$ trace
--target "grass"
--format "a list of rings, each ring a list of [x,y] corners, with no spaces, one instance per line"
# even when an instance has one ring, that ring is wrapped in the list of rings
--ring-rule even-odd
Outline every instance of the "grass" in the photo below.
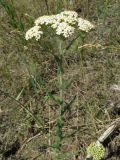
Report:
[[[53,56],[48,53],[57,48],[52,48],[52,38],[49,43],[48,37],[38,44],[33,40],[30,42],[26,42],[24,38],[25,33],[33,24],[35,18],[45,14],[53,14],[65,9],[76,10],[81,16],[86,18],[93,22],[96,26],[96,29],[89,34],[82,42],[80,38],[76,39],[73,46],[66,52],[64,63],[64,72],[62,76],[68,86],[64,95],[66,101],[67,109],[64,116],[65,121],[64,126],[62,129],[64,136],[61,148],[57,159],[80,159],[84,159],[86,154],[86,149],[89,144],[97,139],[97,138],[113,120],[119,117],[119,114],[110,109],[110,105],[113,104],[119,103],[119,93],[110,91],[111,84],[119,84],[120,78],[120,72],[119,53],[120,49],[119,40],[119,2],[112,0],[93,0],[90,2],[87,0],[70,1],[64,0],[62,1],[58,0],[32,1],[22,0],[19,2],[11,0],[9,1],[0,0],[0,18],[1,22],[0,29],[0,103],[0,130],[1,128],[0,139],[0,159],[8,159],[25,160],[40,159],[45,160],[52,159],[53,146],[56,134],[55,130],[57,117],[56,111],[58,108],[55,101],[52,100],[54,96],[58,96],[58,87],[56,75],[56,64]],[[111,141],[108,147],[112,149],[116,154],[112,154],[109,159],[119,159],[119,150],[118,152],[120,138],[118,136],[113,142]],[[69,106],[70,98],[72,104],[73,105]],[[55,154],[53,159],[56,159]],[[42,126],[40,125],[42,121]]]

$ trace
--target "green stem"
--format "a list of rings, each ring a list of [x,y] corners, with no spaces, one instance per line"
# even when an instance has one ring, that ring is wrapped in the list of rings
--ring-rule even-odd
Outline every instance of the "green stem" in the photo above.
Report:
[[[58,75],[59,73],[58,77],[59,75],[59,81],[58,79],[59,83],[59,88],[60,100],[61,104],[60,105],[60,109],[59,118],[62,119],[61,115],[62,117],[61,113],[63,108],[63,54],[62,41],[59,41],[59,57],[60,61],[58,65],[60,66],[58,66],[59,70]]]
[[[56,128],[56,139],[55,143],[56,149],[60,150],[61,143],[63,138],[63,134],[62,130],[63,126],[63,122],[62,111],[64,106],[63,105],[63,93],[64,95],[63,90],[63,54],[62,41],[60,41],[62,40],[58,41],[58,53],[56,61],[57,61],[58,72],[58,76],[59,92],[59,101],[60,99],[59,108],[57,121]]]
[[[59,73],[59,79],[60,93],[60,100],[62,104],[63,101],[63,86],[62,88],[63,84],[63,69],[62,71],[63,67],[63,58],[61,45],[62,45],[60,42],[60,49],[59,47],[60,53],[59,51],[60,55],[60,60]]]

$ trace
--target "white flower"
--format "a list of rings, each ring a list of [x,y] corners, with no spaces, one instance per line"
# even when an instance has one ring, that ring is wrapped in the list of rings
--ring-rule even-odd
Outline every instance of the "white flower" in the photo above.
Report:
[[[72,11],[63,11],[65,12],[61,12],[60,14],[48,16],[44,16],[40,17],[36,20],[35,21],[35,25],[39,26],[40,25],[49,25],[54,29],[56,29],[56,34],[58,35],[62,35],[67,38],[67,37],[71,36],[74,32],[74,29],[76,29],[72,26],[70,25],[74,25],[77,21],[78,15],[76,12]]]
[[[41,35],[44,33],[38,29],[42,28],[39,26],[35,26],[33,27],[26,32],[25,39],[28,40],[34,37],[36,37],[34,38],[38,41],[41,37]]]
[[[56,34],[58,35],[62,35],[66,38],[70,36],[74,33],[75,28],[71,26],[70,26],[65,22],[63,22],[59,24],[56,30]]]
[[[45,24],[46,25],[51,24],[55,22],[55,15],[50,15],[52,16],[42,16],[35,20],[35,25],[38,25],[36,26],[41,25]]]
[[[76,25],[74,24],[77,23],[78,14],[76,12],[72,11],[63,11],[65,12],[61,12],[61,13],[56,15],[54,18],[53,24],[50,26],[55,29],[56,29],[56,34],[58,35],[62,35],[66,38],[70,36],[74,33],[75,28],[72,26]]]
[[[54,29],[55,29],[59,26],[60,22],[56,21],[50,26]]]
[[[69,24],[75,24],[76,23],[78,19],[78,15],[77,12],[73,11],[63,11],[65,12],[61,12],[60,14],[63,19],[63,21]]]
[[[80,30],[87,32],[91,30],[93,27],[94,29],[94,25],[87,20],[80,18],[78,18],[78,26]]]
[[[46,25],[51,24],[55,24],[57,22],[61,23],[59,22],[65,22],[71,24],[75,24],[77,21],[78,16],[77,12],[73,11],[65,11],[63,12],[59,13],[61,14],[46,16],[42,16],[35,20],[35,25],[41,25],[45,24]]]
[[[85,31],[87,32],[93,28],[94,28],[94,25],[92,24],[88,21],[81,18],[78,18],[78,16],[77,12],[73,11],[64,11],[59,14],[55,15],[49,15],[51,16],[45,15],[47,16],[42,16],[35,20],[35,26],[31,28],[31,29],[27,31],[26,36],[25,35],[26,40],[30,39],[35,36],[36,40],[39,40],[41,36],[43,33],[43,32],[39,30],[42,26],[43,25],[49,26],[50,27],[54,29],[57,35],[61,35],[65,37],[66,38],[70,36],[74,33],[75,28],[77,28],[77,26],[80,30]],[[78,27],[77,25],[78,23]]]

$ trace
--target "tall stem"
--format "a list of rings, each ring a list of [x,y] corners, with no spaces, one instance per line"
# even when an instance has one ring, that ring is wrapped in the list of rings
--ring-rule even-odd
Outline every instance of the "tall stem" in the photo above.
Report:
[[[63,54],[62,43],[63,42],[59,41],[59,57],[60,55],[59,59],[60,57],[60,62],[58,68],[59,66],[59,85],[60,99],[61,103],[60,108],[60,115],[59,116],[61,117],[62,106],[63,102]]]
[[[62,41],[58,41],[58,54],[56,58],[58,59],[56,59],[57,61],[58,72],[58,76],[59,92],[59,101],[58,105],[59,103],[59,108],[57,121],[56,128],[56,139],[55,143],[56,149],[60,150],[61,144],[63,138],[63,134],[62,129],[64,124],[63,123],[62,111],[64,106],[63,105],[63,52],[64,54],[63,50]]]

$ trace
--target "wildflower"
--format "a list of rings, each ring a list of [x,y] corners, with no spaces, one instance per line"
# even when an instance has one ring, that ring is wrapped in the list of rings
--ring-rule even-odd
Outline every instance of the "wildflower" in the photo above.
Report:
[[[48,26],[54,29],[57,35],[61,35],[66,38],[71,36],[74,32],[76,27],[78,27],[80,30],[85,31],[87,32],[93,28],[94,28],[94,25],[93,25],[88,21],[81,18],[78,18],[78,16],[77,12],[73,11],[66,11],[62,12],[60,14],[47,16],[42,16],[35,20],[35,26],[29,30],[27,31],[26,36],[25,35],[26,40],[30,39],[34,37],[38,40],[42,37],[40,36],[44,33],[39,29],[44,25]]]
[[[57,21],[61,22],[65,22],[71,25],[76,24],[78,17],[78,16],[77,12],[73,11],[66,11],[62,12],[60,14],[56,15],[56,17]]]
[[[62,35],[66,38],[70,36],[74,33],[74,29],[76,29],[74,27],[70,26],[65,22],[63,22],[59,24],[56,30],[56,34],[58,35]]]
[[[94,25],[87,20],[86,20],[82,18],[78,18],[78,26],[80,30],[87,32],[94,28]]]
[[[42,28],[39,26],[35,26],[33,27],[26,32],[25,39],[28,40],[34,37],[36,37],[34,38],[38,41],[41,37],[41,35],[44,33],[38,29]]]
[[[52,24],[55,22],[55,15],[50,15],[52,16],[42,16],[35,20],[35,25],[37,25],[37,26],[45,24],[45,25]]]

